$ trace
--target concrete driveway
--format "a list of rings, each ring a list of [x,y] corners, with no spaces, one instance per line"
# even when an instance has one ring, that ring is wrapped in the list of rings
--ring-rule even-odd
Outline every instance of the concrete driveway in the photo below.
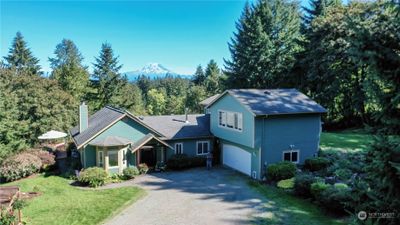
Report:
[[[107,225],[125,225],[129,224],[152,225],[161,225],[167,224],[176,225],[205,224],[209,225],[226,224],[247,224],[258,223],[253,219],[261,215],[263,207],[263,197],[251,189],[247,184],[248,178],[234,171],[224,168],[213,168],[210,172],[202,168],[176,172],[155,173],[137,178],[131,183],[125,183],[125,185],[137,185],[144,189],[149,193],[147,195],[124,210],[118,215],[106,222]]]

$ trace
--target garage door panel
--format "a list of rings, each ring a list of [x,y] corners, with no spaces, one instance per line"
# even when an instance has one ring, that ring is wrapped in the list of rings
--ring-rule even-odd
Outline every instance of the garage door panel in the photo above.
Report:
[[[224,144],[223,147],[223,164],[228,166],[234,169],[246,174],[250,176],[251,174],[251,153],[248,152],[238,147],[231,145]]]

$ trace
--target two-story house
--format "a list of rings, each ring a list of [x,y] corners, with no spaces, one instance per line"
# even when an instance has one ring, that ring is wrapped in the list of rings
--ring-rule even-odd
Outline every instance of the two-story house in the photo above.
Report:
[[[232,89],[203,101],[206,113],[191,115],[142,116],[136,116],[124,110],[108,107],[103,108],[89,117],[86,104],[80,105],[79,124],[70,131],[76,146],[80,153],[83,167],[100,166],[113,173],[120,172],[127,167],[143,163],[153,166],[158,162],[165,161],[174,154],[186,154],[190,156],[203,156],[212,151],[214,156],[220,158],[222,164],[232,168],[257,179],[261,178],[266,165],[285,160],[297,163],[303,163],[306,158],[315,156],[318,150],[321,127],[321,115],[327,111],[308,97],[294,89]]]

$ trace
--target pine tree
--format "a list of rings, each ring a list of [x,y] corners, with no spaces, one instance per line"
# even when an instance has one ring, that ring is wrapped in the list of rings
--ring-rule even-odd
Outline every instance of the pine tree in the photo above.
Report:
[[[214,60],[210,60],[210,61],[207,66],[205,74],[206,79],[204,83],[205,83],[206,91],[208,95],[213,95],[218,93],[222,90],[220,90],[221,85],[220,78],[220,69],[219,69],[217,64]]]
[[[283,86],[287,86],[288,76],[295,62],[295,55],[302,49],[298,42],[302,37],[300,30],[300,21],[299,8],[297,4],[293,2],[287,2],[283,0],[259,0],[253,7],[247,3],[240,19],[236,26],[238,31],[234,35],[229,45],[232,61],[226,61],[226,73],[228,77],[228,85],[231,87],[238,87],[247,88],[251,87],[258,88],[274,88]]]
[[[98,79],[97,96],[97,101],[98,107],[96,108],[101,108],[109,104],[112,104],[112,97],[117,94],[122,86],[125,85],[126,80],[122,79],[122,78],[119,72],[122,66],[118,61],[118,57],[115,57],[112,48],[110,44],[104,43],[102,46],[99,57],[95,59],[96,63],[94,63],[94,77]]]
[[[89,74],[87,70],[87,67],[82,65],[83,58],[81,54],[76,46],[72,41],[67,39],[63,39],[56,47],[54,54],[56,55],[55,58],[49,58],[50,63],[53,70],[50,77],[58,81],[60,85],[64,90],[68,92],[78,100],[82,100],[87,88],[89,80]]]
[[[20,32],[17,32],[12,44],[12,45],[9,50],[9,55],[3,58],[6,60],[7,67],[11,68],[15,68],[17,72],[23,71],[27,71],[30,74],[36,74],[40,75],[40,71],[41,67],[38,64],[39,60],[33,56],[31,50],[27,47],[27,43],[25,42],[24,38]]]
[[[303,17],[303,22],[307,28],[308,27],[310,26],[312,21],[317,17],[325,13],[327,7],[328,7],[335,4],[340,4],[340,1],[336,0],[311,0],[309,1],[310,5],[310,8],[304,7],[301,8],[305,11],[305,15]]]
[[[201,65],[197,65],[199,66],[197,67],[193,78],[193,83],[196,85],[203,85],[204,82],[206,78],[205,74]]]

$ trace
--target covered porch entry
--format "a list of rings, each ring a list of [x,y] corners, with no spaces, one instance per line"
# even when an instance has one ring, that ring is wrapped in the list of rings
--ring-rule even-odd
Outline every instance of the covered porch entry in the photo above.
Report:
[[[158,162],[166,162],[167,150],[168,148],[173,149],[166,142],[149,133],[145,136],[133,144],[130,149],[135,156],[135,163],[136,165],[144,163],[150,168],[154,168]]]

